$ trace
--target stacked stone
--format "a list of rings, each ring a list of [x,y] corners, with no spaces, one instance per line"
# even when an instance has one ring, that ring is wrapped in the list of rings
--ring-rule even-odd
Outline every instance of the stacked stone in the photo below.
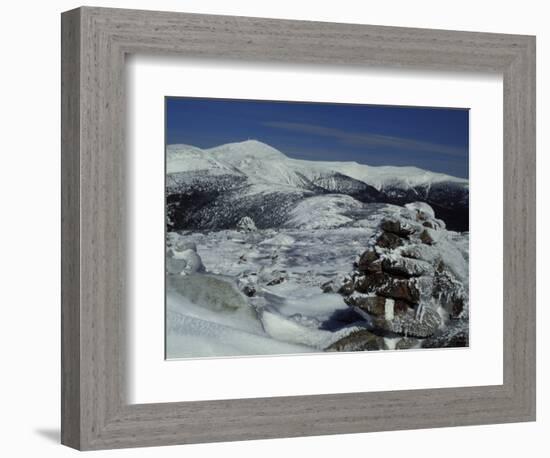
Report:
[[[330,350],[338,349],[343,345],[347,348],[353,344],[366,347],[362,349],[384,348],[383,339],[377,338],[381,336],[396,337],[403,336],[395,348],[408,348],[421,346],[467,346],[467,330],[457,334],[449,331],[449,325],[453,330],[458,326],[464,329],[464,321],[457,326],[452,322],[461,318],[465,305],[462,284],[455,279],[440,259],[434,264],[434,254],[437,249],[437,231],[444,229],[444,224],[429,214],[416,209],[414,219],[387,218],[382,221],[368,248],[361,255],[355,265],[355,270],[340,283],[337,291],[344,297],[344,301],[366,322],[367,330],[349,335],[346,342],[336,342]],[[443,334],[450,335],[449,345],[445,345]]]

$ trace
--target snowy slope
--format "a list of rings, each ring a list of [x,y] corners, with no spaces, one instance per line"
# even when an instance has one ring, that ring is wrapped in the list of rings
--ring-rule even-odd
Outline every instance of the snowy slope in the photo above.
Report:
[[[319,229],[326,229],[339,227],[350,224],[353,220],[349,215],[350,212],[363,210],[363,204],[350,196],[338,194],[323,195],[310,197],[303,200],[290,212],[290,217],[286,224],[286,227],[312,230]]]
[[[187,172],[206,171],[215,175],[228,173],[231,174],[238,174],[239,172],[235,170],[229,165],[217,160],[214,155],[208,154],[199,148],[193,146],[181,144],[175,144],[173,145],[168,145],[166,151],[166,170],[168,175],[180,172]]]
[[[395,186],[405,188],[410,188],[418,186],[429,186],[436,183],[447,182],[461,183],[467,186],[467,180],[440,173],[431,172],[415,167],[401,167],[387,166],[373,167],[351,162],[352,163],[341,163],[336,168],[342,173],[356,179],[367,183],[379,190],[391,186]]]

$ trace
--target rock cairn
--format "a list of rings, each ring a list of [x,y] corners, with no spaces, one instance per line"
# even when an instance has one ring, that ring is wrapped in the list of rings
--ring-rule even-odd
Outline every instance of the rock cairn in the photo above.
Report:
[[[426,204],[415,203],[407,205],[400,214],[387,217],[381,221],[367,248],[355,262],[353,273],[322,285],[324,292],[336,292],[342,295],[346,304],[350,307],[364,320],[366,330],[350,334],[345,342],[337,341],[328,350],[352,349],[361,350],[381,349],[385,346],[383,337],[401,337],[394,348],[468,346],[468,289],[446,262],[445,255],[457,258],[461,254],[448,249],[453,233],[446,230],[443,221],[436,219],[432,209]],[[461,258],[463,264],[467,261]]]

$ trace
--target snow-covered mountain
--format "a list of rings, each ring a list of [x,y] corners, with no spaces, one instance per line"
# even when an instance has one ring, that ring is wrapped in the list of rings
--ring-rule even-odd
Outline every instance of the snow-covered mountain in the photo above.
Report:
[[[296,160],[288,157],[278,150],[264,143],[254,140],[227,144],[205,150],[192,146],[179,144],[167,146],[167,173],[173,173],[203,170],[213,174],[228,173],[245,176],[255,181],[302,188],[316,182],[322,183],[339,176],[350,178],[369,185],[380,191],[386,188],[409,189],[419,187],[429,187],[434,184],[447,182],[468,186],[467,180],[440,173],[431,172],[414,167],[380,166],[376,167],[352,162]]]
[[[212,229],[232,227],[241,216],[250,215],[261,228],[284,223],[290,212],[304,198],[330,193],[349,195],[361,202],[382,202],[400,204],[416,201],[428,202],[449,227],[459,230],[468,230],[468,180],[420,169],[415,167],[371,166],[355,162],[311,161],[289,158],[280,151],[264,143],[254,140],[248,141],[227,144],[208,149],[202,149],[187,145],[167,145],[167,198],[169,210],[169,224],[176,229]]]

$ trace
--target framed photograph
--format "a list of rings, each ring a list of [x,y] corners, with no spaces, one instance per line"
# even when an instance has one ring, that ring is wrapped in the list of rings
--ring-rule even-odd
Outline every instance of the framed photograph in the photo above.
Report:
[[[535,38],[526,36],[82,7],[62,14],[62,443],[83,450],[529,421],[535,420]]]

